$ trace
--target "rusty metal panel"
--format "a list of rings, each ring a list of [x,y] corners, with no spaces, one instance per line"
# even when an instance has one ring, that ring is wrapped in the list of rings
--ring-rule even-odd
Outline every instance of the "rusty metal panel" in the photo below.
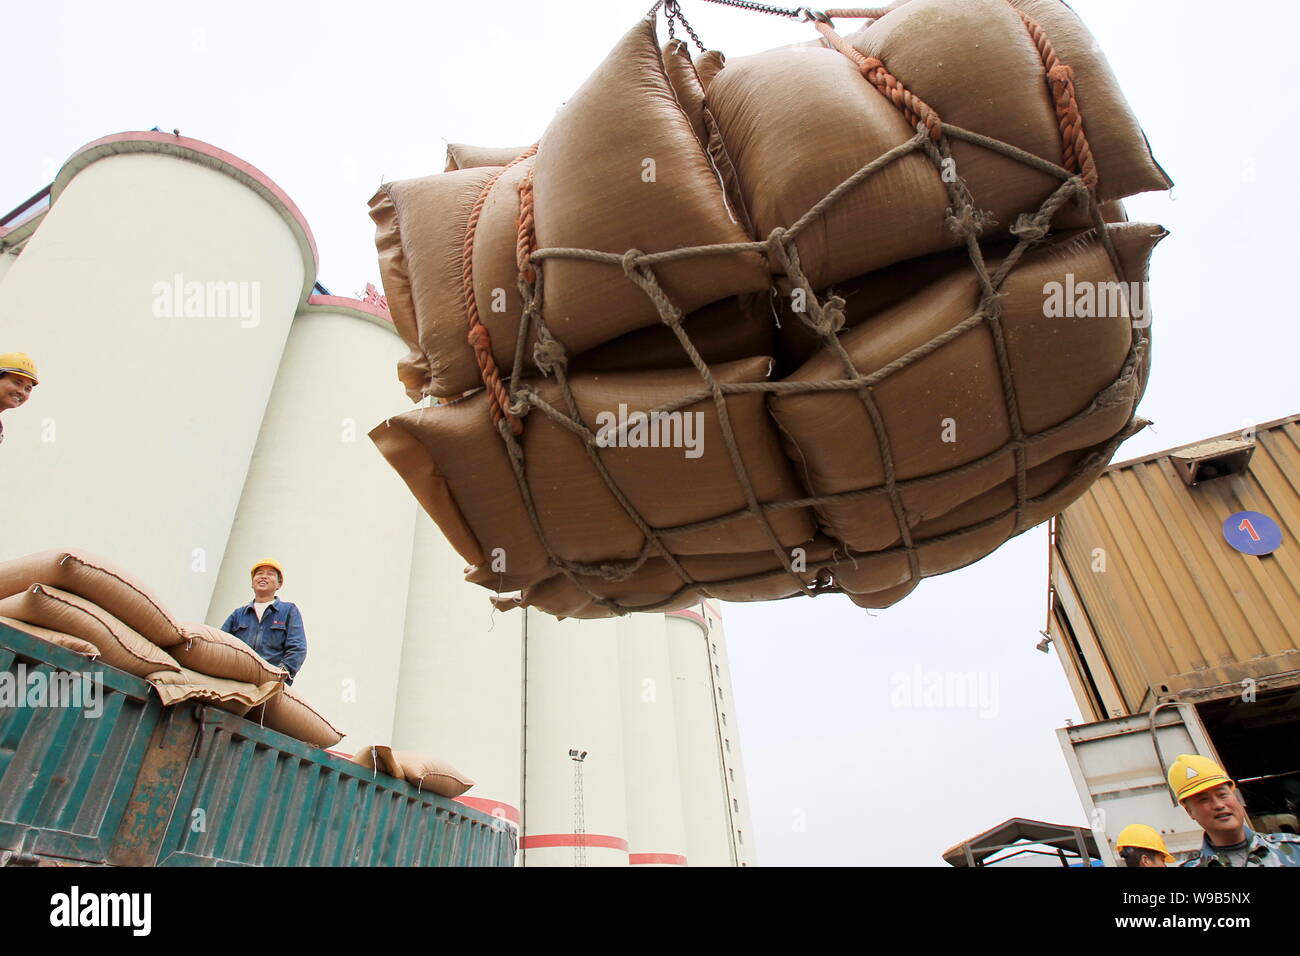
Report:
[[[515,833],[507,822],[358,765],[224,711],[191,703],[164,708],[147,682],[0,624],[0,675],[12,688],[19,675],[87,673],[102,683],[102,715],[92,718],[76,708],[0,705],[0,864],[52,858],[107,865],[376,866],[514,866]]]
[[[508,823],[288,737],[228,713],[202,707],[194,758],[189,763],[158,859],[159,865],[391,866],[512,866],[515,836]]]
[[[1068,579],[1079,605],[1071,610],[1054,593],[1053,612],[1068,618],[1075,632],[1094,634],[1129,714],[1149,708],[1158,697],[1190,691],[1236,693],[1243,679],[1300,679],[1300,483],[1300,415],[1257,427],[1255,448],[1242,471],[1188,485],[1171,450],[1111,466],[1094,486],[1056,519],[1052,580]],[[1262,558],[1238,552],[1223,539],[1223,521],[1238,511],[1260,511],[1272,517],[1282,530],[1282,545]],[[1232,433],[1205,442],[1240,437]]]
[[[162,712],[147,682],[0,623],[0,677],[13,689],[21,677],[47,682],[58,674],[87,674],[102,687],[102,713],[93,717],[86,707],[29,705],[29,700],[15,700],[0,708],[0,849],[25,860],[38,855],[100,864],[109,862],[115,836]]]

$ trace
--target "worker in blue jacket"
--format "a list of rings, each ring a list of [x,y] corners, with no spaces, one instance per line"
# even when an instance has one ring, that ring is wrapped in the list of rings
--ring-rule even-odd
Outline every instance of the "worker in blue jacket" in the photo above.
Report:
[[[250,603],[233,610],[220,629],[241,639],[270,664],[283,667],[289,672],[288,683],[292,682],[305,660],[307,649],[302,615],[295,604],[281,600],[276,596],[284,578],[283,568],[278,562],[268,559],[257,562],[251,570],[254,598]]]

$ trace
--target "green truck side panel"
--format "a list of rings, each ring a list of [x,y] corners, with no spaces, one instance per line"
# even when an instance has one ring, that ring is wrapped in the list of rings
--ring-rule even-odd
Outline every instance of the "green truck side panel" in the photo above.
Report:
[[[41,706],[0,706],[0,851],[12,851],[20,862],[49,857],[98,864],[137,866],[513,866],[516,843],[514,830],[498,819],[212,707],[190,703],[164,708],[148,682],[0,624],[0,679],[15,681],[17,665],[24,664],[28,673],[101,675],[103,715],[92,719],[81,708]]]

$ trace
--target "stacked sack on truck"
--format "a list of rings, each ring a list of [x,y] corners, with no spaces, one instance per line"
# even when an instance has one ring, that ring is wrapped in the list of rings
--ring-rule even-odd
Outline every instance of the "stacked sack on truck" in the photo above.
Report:
[[[462,795],[474,786],[474,781],[446,762],[423,754],[409,751],[396,751],[387,745],[370,745],[361,749],[351,758],[353,762],[369,769],[372,774],[383,773],[406,781],[416,786],[418,790],[432,792],[445,797],[454,798]]]
[[[151,590],[104,559],[82,551],[50,550],[0,562],[0,622],[32,635],[63,646],[151,682],[166,706],[194,699],[237,714],[319,747],[331,747],[344,736],[285,685],[288,672],[265,661],[240,639],[205,624],[178,622]]]
[[[911,0],[845,38],[823,23],[818,41],[727,61],[715,51],[693,60],[679,39],[659,50],[653,13],[634,27],[528,149],[449,148],[445,173],[385,185],[370,201],[387,304],[410,351],[397,370],[410,398],[428,403],[376,426],[370,436],[469,565],[467,579],[496,592],[497,607],[534,606],[558,616],[592,617],[685,607],[707,596],[740,602],[839,591],[864,608],[897,602],[926,577],[968,565],[1071,503],[1096,479],[1121,442],[1143,424],[1134,413],[1148,377],[1147,261],[1164,229],[1125,221],[1121,198],[1170,186],[1088,30],[1058,0]]]

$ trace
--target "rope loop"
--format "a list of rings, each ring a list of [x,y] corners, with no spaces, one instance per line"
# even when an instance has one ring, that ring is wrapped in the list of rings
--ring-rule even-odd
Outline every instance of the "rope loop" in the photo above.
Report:
[[[791,259],[787,245],[788,237],[786,228],[779,226],[773,228],[765,241],[766,245],[766,256],[773,272],[788,274]]]

